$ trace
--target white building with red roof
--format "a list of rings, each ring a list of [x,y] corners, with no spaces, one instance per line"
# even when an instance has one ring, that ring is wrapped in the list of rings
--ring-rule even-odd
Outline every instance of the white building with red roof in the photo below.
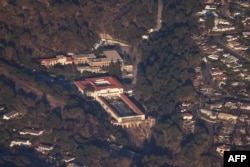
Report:
[[[75,160],[75,157],[70,155],[63,155],[62,160],[63,161],[67,163],[71,162],[71,161]]]
[[[76,54],[78,55],[70,54],[66,55],[68,56],[62,55],[57,55],[56,57],[48,58],[44,58],[40,59],[41,66],[42,65],[47,67],[52,66],[53,66],[57,64],[65,65],[69,64],[73,64],[77,65],[81,64],[89,68],[84,69],[85,72],[85,70],[89,71],[90,70],[96,72],[96,67],[100,67],[98,69],[104,66],[109,66],[113,61],[113,63],[120,62],[121,64],[121,69],[123,69],[124,63],[123,59],[122,58],[119,53],[115,50],[106,50],[108,51],[103,51],[103,53],[98,57],[96,57],[96,55],[92,53],[88,54]],[[100,71],[99,69],[98,73]]]
[[[124,127],[130,127],[131,125],[136,126],[138,126],[145,121],[145,115],[123,92],[123,86],[116,78],[109,76],[105,76],[107,77],[88,78],[82,81],[75,81],[74,83],[78,89],[82,94],[85,94],[94,98],[102,107],[113,119],[111,123],[116,125],[120,125]]]
[[[15,110],[12,111],[7,113],[3,115],[3,119],[8,120],[15,118],[18,116],[19,116],[20,113]]]
[[[189,113],[183,113],[182,116],[183,119],[186,120],[191,120],[193,117],[193,115]]]
[[[181,106],[184,107],[188,107],[192,104],[189,102],[182,102]]]
[[[31,146],[32,145],[30,141],[28,140],[20,139],[16,139],[12,141],[11,140],[10,147],[17,146]]]
[[[43,134],[44,132],[44,131],[39,129],[33,128],[25,128],[19,132],[19,134],[24,135],[28,135],[39,136]]]
[[[65,65],[70,64],[72,64],[73,60],[72,57],[61,55],[57,55],[56,57],[50,58],[45,58],[41,59],[41,65],[48,67],[49,66],[53,66],[57,64]]]
[[[42,153],[45,154],[52,150],[53,150],[54,146],[51,144],[41,144],[36,148],[35,148],[37,151]]]
[[[122,92],[123,94],[123,87],[119,81],[115,78],[110,76],[106,77],[102,77],[92,78],[88,78],[82,81],[76,81],[74,82],[78,89],[82,94],[87,94],[85,95],[91,96],[95,98],[98,96],[119,96]]]
[[[228,146],[224,144],[219,146],[216,148],[216,150],[222,157],[224,155],[224,151],[230,151],[230,146]]]

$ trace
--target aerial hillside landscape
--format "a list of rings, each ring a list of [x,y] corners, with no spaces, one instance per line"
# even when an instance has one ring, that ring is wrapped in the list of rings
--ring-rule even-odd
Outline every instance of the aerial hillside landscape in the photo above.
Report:
[[[107,1],[95,0],[1,0],[0,6],[0,166],[42,166],[75,167],[79,166],[94,167],[98,166],[137,167],[219,167],[223,166],[224,151],[249,150],[250,140],[250,95],[250,5],[249,1],[211,0],[167,0],[111,0]]]
[[[71,1],[63,1],[59,0],[52,1],[48,0],[34,1],[17,1],[15,0],[11,1],[5,0],[1,2],[1,50],[9,59],[13,58],[18,59],[18,55],[23,62],[23,56],[29,54],[29,57],[40,57],[53,56],[54,54],[71,52],[75,53],[79,53],[90,50],[93,45],[96,41],[100,33],[108,33],[117,38],[131,42],[136,42],[147,29],[153,27],[156,15],[157,4],[152,1],[145,1],[143,4],[138,1],[128,1],[124,2],[116,1]],[[12,57],[12,53],[17,56]]]

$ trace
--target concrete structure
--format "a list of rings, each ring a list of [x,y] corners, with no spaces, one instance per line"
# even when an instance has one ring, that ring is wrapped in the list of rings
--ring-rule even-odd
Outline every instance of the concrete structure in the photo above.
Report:
[[[42,135],[44,131],[39,129],[31,128],[24,128],[23,130],[19,132],[19,134],[24,135],[29,135],[38,136]]]
[[[14,110],[12,111],[7,113],[3,115],[3,119],[8,120],[12,119],[18,116],[20,114],[16,111]]]
[[[222,25],[228,25],[228,26],[232,24],[227,20],[217,17],[215,19],[215,26]]]
[[[123,68],[124,71],[129,72],[133,72],[133,65],[124,65]]]
[[[149,35],[142,35],[142,37],[141,35],[142,39],[146,39],[146,41],[149,37]]]
[[[208,55],[208,59],[209,58],[213,60],[218,60],[219,56],[214,54],[210,54],[212,55]]]
[[[102,77],[92,78],[88,78],[82,81],[75,81],[74,83],[82,94],[86,94],[87,96],[91,96],[95,98],[99,96],[105,97],[108,96],[119,96],[122,92],[123,94],[123,87],[119,81],[113,77],[109,76],[110,77]]]
[[[237,120],[238,116],[233,115],[231,114],[223,113],[219,113],[218,115],[218,119],[223,120]]]
[[[53,145],[49,144],[40,144],[36,149],[37,151],[43,153],[44,154],[52,150],[53,150]]]
[[[4,109],[6,108],[0,105],[0,111],[6,110]]]
[[[250,37],[250,32],[242,32],[243,37],[246,38]]]
[[[76,67],[77,71],[79,71],[81,73],[86,72],[84,71],[95,73],[103,73],[106,71],[102,71],[101,68],[102,67],[97,67],[93,66],[95,67],[87,66],[78,66]]]
[[[224,108],[225,107],[232,109],[237,109],[238,107],[237,103],[235,103],[228,101],[229,102],[225,102]]]
[[[217,147],[216,150],[222,157],[224,155],[224,151],[230,151],[230,146],[225,145],[221,145]]]
[[[223,107],[224,106],[220,103],[213,103],[215,104],[210,104],[208,105],[211,110],[215,109],[219,109]]]
[[[192,104],[189,102],[182,102],[181,106],[184,107],[188,107]]]
[[[99,45],[102,46],[100,45],[101,43],[101,41],[105,42],[101,45],[113,45],[125,46],[129,46],[127,42],[125,41],[121,41],[120,39],[116,39],[114,38],[110,35],[106,33],[102,33],[100,34],[99,35],[101,40],[97,42],[99,44],[95,45],[94,44],[94,48]]]
[[[216,6],[214,5],[206,5],[205,8],[205,10],[216,10]]]
[[[81,166],[83,165],[79,165],[75,163],[70,163],[66,166],[69,167],[83,167]],[[86,167],[86,166],[82,166],[84,167]]]
[[[240,36],[227,35],[226,37],[228,42],[237,40],[239,37]]]
[[[115,96],[111,98],[113,99],[109,99],[109,97],[102,97],[100,96],[96,98],[96,101],[99,102],[99,103],[114,120],[111,122],[116,125],[121,125],[124,127],[130,127],[131,124],[138,126],[142,123],[140,122],[145,120],[145,116],[137,106],[124,94],[120,94],[120,96]],[[111,103],[110,101],[114,100],[115,98],[115,101],[119,101],[119,103]]]
[[[189,113],[183,113],[182,116],[183,119],[186,120],[191,120],[193,117],[193,115]]]
[[[199,110],[201,114],[206,116],[207,117],[212,120],[216,120],[217,118],[217,113],[209,110],[203,109],[201,109]]]
[[[32,145],[29,140],[17,139],[12,141],[11,140],[10,147],[17,146],[31,146]]]
[[[231,31],[236,30],[234,29],[236,28],[231,25],[221,24],[217,25],[217,21],[216,19],[215,25],[212,29],[212,31],[218,32]]]
[[[91,66],[96,66],[100,67],[109,66],[111,62],[109,59],[105,58],[97,58],[95,59],[91,59],[88,64]]]
[[[75,64],[87,64],[88,63],[90,59],[95,59],[96,57],[96,55],[94,54],[80,54],[76,55],[73,55],[72,57],[74,65]]]
[[[82,81],[76,81],[74,82],[79,91],[83,94],[85,94],[94,98],[102,107],[112,118],[113,120],[110,122],[115,125],[120,125],[123,127],[129,127],[138,126],[141,124],[145,123],[145,114],[123,93],[124,90],[123,87],[120,82],[113,77],[109,76],[108,77],[88,78]],[[152,122],[152,119],[150,119],[150,122]]]
[[[90,54],[84,54],[72,55],[70,54],[69,56],[59,55],[53,58],[47,58],[41,59],[41,65],[48,67],[53,66],[57,64],[65,65],[75,63],[73,64],[77,65],[77,70],[81,71],[80,72],[84,71],[97,72],[101,72],[100,68],[103,67],[109,66],[112,62],[115,63],[119,61],[121,64],[121,70],[123,70],[123,64],[124,66],[123,60],[119,54],[116,50],[110,50],[108,51],[103,51],[103,55],[102,53],[99,57],[96,57],[96,55],[92,53]],[[78,66],[78,64],[85,64],[85,65],[84,69],[83,66]],[[131,67],[127,67],[127,69],[131,69]]]
[[[70,57],[62,55],[57,55],[56,57],[52,58],[47,58],[41,59],[41,65],[46,66],[46,67],[53,66],[57,64],[65,65],[70,64],[72,64],[72,57]]]
[[[96,50],[100,47],[104,45],[106,41],[105,39],[100,39],[99,41],[95,43],[93,49]]]
[[[237,50],[245,51],[250,47],[243,45],[239,45],[241,46],[235,46],[234,49]]]
[[[62,160],[63,161],[67,163],[71,162],[71,161],[75,160],[75,157],[73,156],[67,155],[63,155]]]
[[[243,122],[247,121],[249,118],[250,117],[246,114],[242,114],[239,116],[239,120]]]
[[[250,104],[241,104],[240,109],[245,110],[250,110]]]
[[[101,58],[89,59],[88,64],[91,66],[99,66],[97,67],[109,66],[111,62],[117,63],[115,62],[119,61],[121,63],[121,67],[123,67],[123,60],[116,50],[112,50],[108,51],[103,51],[103,56],[105,57]]]
[[[236,41],[230,41],[230,43],[229,41],[227,45],[232,48],[237,47],[235,46],[240,46],[240,42]]]
[[[211,115],[212,113],[212,111],[204,109],[200,109],[200,113],[208,115]]]

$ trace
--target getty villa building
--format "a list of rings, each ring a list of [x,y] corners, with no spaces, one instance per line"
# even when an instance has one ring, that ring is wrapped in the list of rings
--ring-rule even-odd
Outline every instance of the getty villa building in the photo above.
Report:
[[[105,77],[89,78],[79,81],[74,82],[75,85],[81,93],[94,98],[102,107],[112,118],[111,123],[114,125],[119,125],[125,128],[136,127],[146,124],[153,127],[155,120],[150,116],[146,119],[145,115],[138,106],[133,103],[124,93],[123,85],[115,78],[111,76],[107,76]]]

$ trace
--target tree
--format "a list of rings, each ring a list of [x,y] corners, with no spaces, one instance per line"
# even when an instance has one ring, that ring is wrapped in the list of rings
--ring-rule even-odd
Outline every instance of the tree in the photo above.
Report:
[[[112,61],[109,66],[108,69],[109,74],[116,77],[116,78],[121,79],[122,75],[121,66],[121,62],[119,61],[115,62],[115,63]]]
[[[172,150],[178,150],[180,146],[180,142],[182,141],[182,134],[180,130],[176,125],[175,123],[174,123],[170,120],[169,120],[165,122],[155,126],[154,128],[153,135],[156,140],[156,145],[159,147],[164,148],[168,148]]]
[[[209,137],[208,133],[204,127],[199,126],[198,125],[196,129],[197,129],[195,134],[192,134],[188,136],[182,141],[183,153],[183,159],[187,162],[185,163],[190,164],[187,166],[202,166],[204,165],[201,165],[205,163],[201,162],[202,156],[202,154],[208,151],[209,146],[208,139]]]
[[[246,52],[247,55],[250,55],[250,49],[247,49]]]
[[[211,16],[209,18],[208,16],[205,20],[205,23],[204,23],[207,30],[211,30],[215,25],[215,17]]]
[[[48,129],[54,129],[52,128],[60,129],[62,125],[62,121],[60,117],[56,112],[52,112],[52,113],[49,117],[45,122],[44,125],[45,123],[45,128]]]

